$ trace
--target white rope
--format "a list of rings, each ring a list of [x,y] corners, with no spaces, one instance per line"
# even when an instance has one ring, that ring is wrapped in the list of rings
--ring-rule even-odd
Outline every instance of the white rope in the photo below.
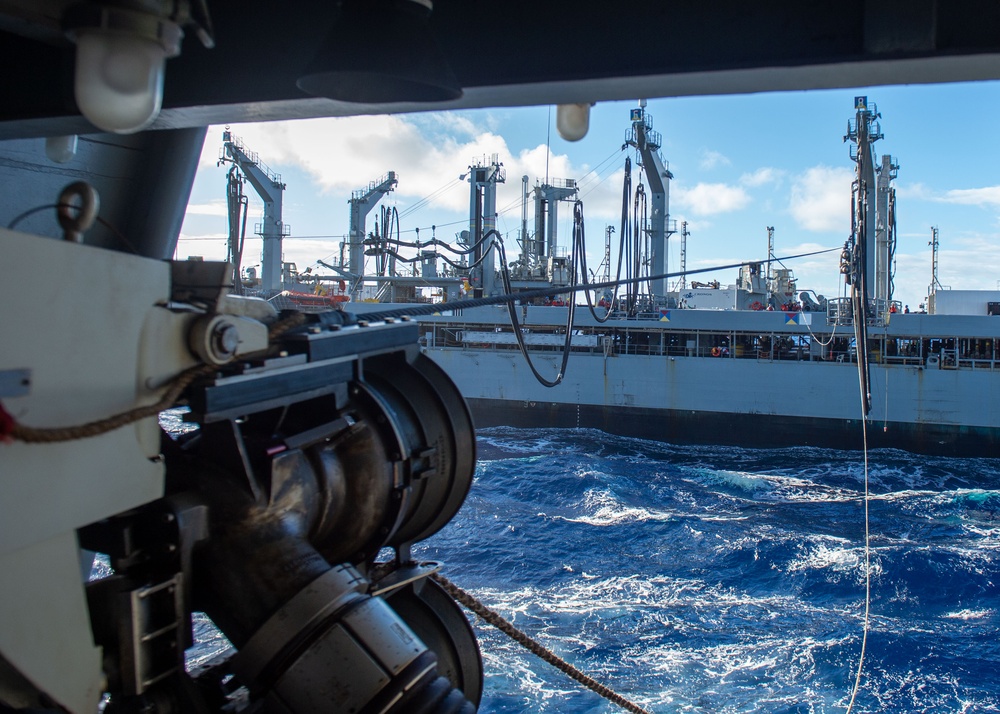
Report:
[[[807,323],[806,326],[812,340],[813,340],[822,347],[826,347],[830,345],[833,341],[836,334],[837,325],[834,323],[833,329],[830,334],[830,338],[825,342],[818,338],[811,328],[811,324]]]
[[[865,517],[865,600],[863,634],[861,649],[856,676],[849,703],[846,710],[847,714],[851,713],[858,693],[862,674],[870,623],[871,579],[870,554],[869,505],[869,470],[867,432],[867,422],[863,417],[864,463],[864,495]]]
[[[870,549],[869,502],[869,460],[867,430],[867,416],[865,408],[864,379],[860,382],[862,387],[860,398],[862,415],[861,420],[862,424],[864,465],[864,512],[865,534],[865,600],[862,643],[856,675],[849,702],[845,714],[851,714],[860,686],[870,625],[871,582]],[[856,344],[861,345],[859,330],[865,329],[865,325],[854,325]],[[859,353],[859,370],[862,363],[861,355]]]

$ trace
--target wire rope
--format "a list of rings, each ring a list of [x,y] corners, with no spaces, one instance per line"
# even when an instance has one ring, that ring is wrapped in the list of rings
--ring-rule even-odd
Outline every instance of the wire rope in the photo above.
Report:
[[[868,418],[871,411],[871,386],[868,347],[867,313],[868,309],[867,258],[866,251],[867,193],[864,179],[863,152],[858,153],[858,178],[852,209],[853,270],[849,272],[851,283],[851,296],[859,380],[864,462],[865,589],[863,629],[861,648],[854,682],[845,714],[850,714],[853,710],[860,687],[870,626],[871,582],[871,554],[870,543]]]
[[[864,489],[864,521],[865,531],[864,542],[865,564],[865,592],[862,643],[854,682],[845,714],[850,714],[853,710],[860,687],[870,626],[871,580],[870,516],[869,459],[867,416],[865,409],[864,397],[862,395],[862,416],[863,452],[864,458],[863,467]]]
[[[496,296],[472,298],[444,303],[431,303],[411,306],[378,312],[365,313],[358,316],[370,322],[440,313],[443,310],[452,311],[504,304],[521,299],[571,294],[583,289],[580,285],[561,287],[547,287]],[[627,278],[614,281],[607,281],[589,284],[590,289],[614,288],[618,284],[669,279],[679,277],[682,272],[671,272],[649,276],[645,278]],[[685,271],[688,275],[740,268],[761,261],[754,260]],[[817,255],[840,250],[838,247],[783,257],[784,261]]]

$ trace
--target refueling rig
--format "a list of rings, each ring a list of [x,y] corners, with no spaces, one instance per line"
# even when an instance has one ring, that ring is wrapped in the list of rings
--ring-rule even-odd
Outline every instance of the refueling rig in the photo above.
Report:
[[[266,301],[227,294],[233,272],[227,263],[160,261],[4,230],[0,243],[19,257],[0,268],[9,331],[21,337],[3,349],[3,404],[9,416],[0,489],[2,604],[8,616],[0,634],[0,700],[13,707],[60,707],[73,712],[94,712],[103,691],[112,693],[105,711],[228,711],[238,703],[268,711],[413,711],[432,704],[439,711],[472,711],[481,693],[482,672],[475,637],[457,604],[429,577],[439,566],[411,560],[409,546],[441,529],[459,509],[470,487],[475,459],[474,430],[465,403],[450,381],[418,348],[415,322],[367,323],[340,312],[280,317]],[[184,670],[184,650],[192,644],[191,612],[204,611],[236,647],[237,654],[191,675]],[[39,331],[35,296],[12,289],[19,271],[59,273],[59,291],[86,297],[85,309],[52,311]],[[199,427],[175,440],[157,425],[157,411],[178,402],[190,407],[186,419]],[[87,582],[94,552],[108,555],[114,574]],[[385,564],[374,561],[384,547],[395,553]]]

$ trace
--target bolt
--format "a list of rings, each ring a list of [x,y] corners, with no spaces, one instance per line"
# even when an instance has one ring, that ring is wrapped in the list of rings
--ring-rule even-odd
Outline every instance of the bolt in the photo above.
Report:
[[[213,330],[211,338],[212,342],[212,347],[217,358],[222,359],[229,359],[234,355],[239,343],[239,332],[234,324],[223,322],[216,325]]]

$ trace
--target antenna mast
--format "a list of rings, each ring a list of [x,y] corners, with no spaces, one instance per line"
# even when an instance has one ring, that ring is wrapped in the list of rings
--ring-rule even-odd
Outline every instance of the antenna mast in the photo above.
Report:
[[[931,229],[932,235],[929,244],[932,248],[932,278],[928,290],[928,296],[933,296],[937,290],[942,288],[938,275],[939,259],[939,228],[932,225]]]
[[[682,222],[680,255],[680,271],[681,273],[679,289],[684,291],[686,288],[686,251],[687,239],[690,234],[687,228],[688,224],[687,220]]]

